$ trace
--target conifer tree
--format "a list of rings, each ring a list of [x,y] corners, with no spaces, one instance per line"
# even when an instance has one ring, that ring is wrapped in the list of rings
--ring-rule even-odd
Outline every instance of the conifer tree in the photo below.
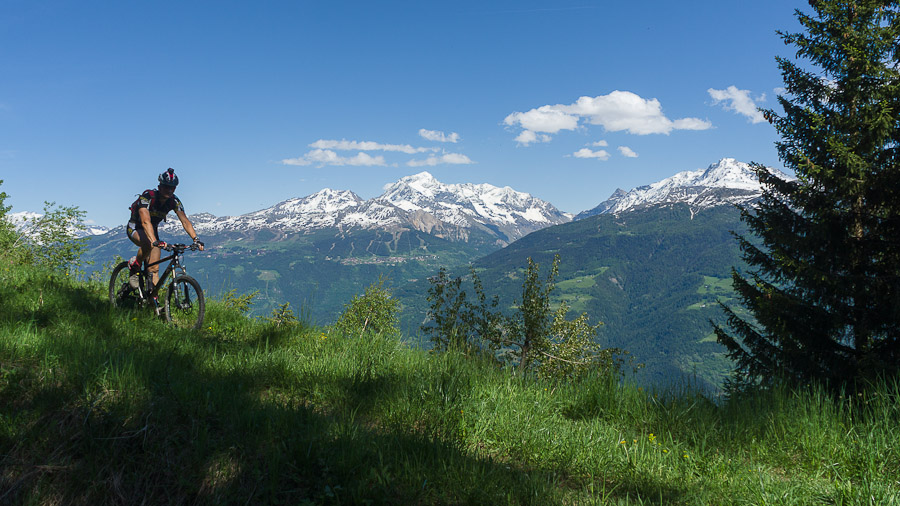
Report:
[[[742,218],[756,239],[738,237],[749,271],[746,275],[733,271],[734,286],[741,301],[753,316],[742,316],[725,306],[730,331],[716,327],[717,337],[736,364],[737,380],[760,383],[779,379],[792,383],[823,382],[837,387],[897,371],[900,366],[900,70],[900,2],[884,0],[811,0],[812,14],[796,12],[804,33],[778,33],[787,44],[796,48],[797,63],[785,58],[776,58],[787,90],[778,100],[785,113],[762,111],[782,137],[776,144],[780,160],[796,173],[796,180],[785,181],[756,165],[756,172],[765,192],[758,206],[742,208]]]

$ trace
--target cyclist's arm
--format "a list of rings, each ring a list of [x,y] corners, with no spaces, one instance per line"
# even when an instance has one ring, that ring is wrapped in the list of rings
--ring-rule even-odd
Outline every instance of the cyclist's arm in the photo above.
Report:
[[[141,226],[150,242],[151,245],[159,239],[156,237],[154,229],[151,222],[151,217],[148,209],[142,207],[138,209],[138,214],[140,218],[141,222]]]
[[[184,211],[176,208],[175,212],[187,234],[194,240],[197,236],[197,233],[195,231],[191,222]],[[205,248],[200,242],[199,247],[201,251]]]

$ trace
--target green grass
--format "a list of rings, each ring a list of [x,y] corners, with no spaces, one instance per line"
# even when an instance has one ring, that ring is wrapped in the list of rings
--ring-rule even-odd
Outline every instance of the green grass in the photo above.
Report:
[[[113,311],[106,304],[102,288],[28,267],[0,265],[0,504],[676,504],[881,505],[900,504],[900,453],[895,430],[900,420],[899,383],[889,381],[862,397],[834,399],[817,390],[763,394],[717,405],[689,388],[655,393],[597,376],[575,384],[556,384],[523,378],[486,361],[451,353],[436,354],[410,348],[393,336],[346,337],[326,329],[301,325],[282,330],[211,302],[204,331],[179,331],[144,313]]]

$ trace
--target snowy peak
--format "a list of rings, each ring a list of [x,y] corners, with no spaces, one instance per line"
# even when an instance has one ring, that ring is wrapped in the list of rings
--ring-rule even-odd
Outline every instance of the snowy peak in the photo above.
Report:
[[[760,190],[760,186],[755,173],[748,164],[740,162],[732,158],[724,158],[715,164],[709,166],[706,170],[696,172],[700,173],[691,183],[695,186],[702,186],[714,188],[718,188],[741,189],[755,192]]]
[[[458,226],[469,226],[472,221],[485,225],[489,224],[522,229],[518,233],[511,230],[515,239],[544,226],[570,221],[571,216],[561,212],[551,205],[524,192],[518,192],[508,187],[500,188],[486,183],[478,184],[467,183],[459,184],[446,184],[440,182],[426,171],[412,176],[405,177],[394,183],[385,187],[385,191],[378,199],[392,204],[407,211],[422,211],[433,214],[440,219]]]
[[[495,237],[499,243],[509,243],[531,232],[550,225],[571,221],[571,215],[562,213],[550,204],[525,193],[516,191],[508,187],[500,188],[487,184],[444,184],[426,171],[400,179],[384,187],[384,193],[376,198],[365,201],[353,192],[325,189],[305,197],[286,200],[269,208],[240,216],[197,220],[195,227],[200,234],[221,233],[236,233],[242,235],[253,235],[264,228],[280,236],[290,233],[307,233],[311,231],[333,228],[341,230],[360,229],[417,230],[456,240],[467,240],[471,231],[476,229]],[[177,232],[178,222],[169,222],[162,226]]]
[[[4,217],[10,224],[11,222],[18,233],[23,233],[29,236],[33,236],[35,232],[33,225],[36,221],[43,217],[43,214],[27,211],[9,213]],[[105,234],[110,230],[106,227],[83,223],[85,229],[73,230],[75,236],[79,238]]]
[[[612,213],[616,214],[656,205],[686,203],[696,209],[706,208],[729,204],[741,204],[750,202],[760,197],[762,190],[755,173],[749,164],[730,158],[724,158],[704,169],[682,172],[652,184],[635,188],[628,192],[619,189],[608,199],[595,208],[577,215],[576,220],[598,214]],[[787,175],[772,168],[768,169],[775,174],[787,179]]]
[[[306,197],[290,199],[282,202],[270,208],[262,210],[251,214],[258,214],[271,215],[288,218],[313,214],[320,215],[336,214],[348,208],[355,207],[361,204],[363,200],[351,191],[339,191],[326,188]]]

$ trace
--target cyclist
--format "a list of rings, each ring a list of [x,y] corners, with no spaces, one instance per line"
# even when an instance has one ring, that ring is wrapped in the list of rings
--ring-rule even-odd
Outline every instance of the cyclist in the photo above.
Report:
[[[160,249],[167,246],[164,241],[159,240],[158,226],[161,221],[165,221],[168,213],[174,210],[184,229],[201,251],[205,248],[200,240],[185,212],[182,203],[174,193],[179,181],[172,168],[168,169],[158,176],[158,190],[148,189],[142,193],[130,208],[131,214],[126,230],[129,239],[139,247],[138,254],[129,261],[130,277],[129,282],[133,288],[137,288],[139,283],[139,274],[142,263],[152,264],[160,259]],[[154,285],[158,282],[158,265],[151,265],[149,269]]]

